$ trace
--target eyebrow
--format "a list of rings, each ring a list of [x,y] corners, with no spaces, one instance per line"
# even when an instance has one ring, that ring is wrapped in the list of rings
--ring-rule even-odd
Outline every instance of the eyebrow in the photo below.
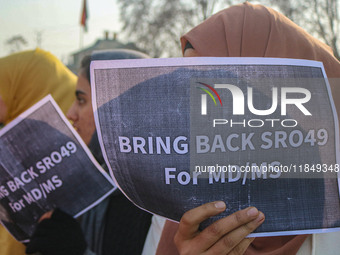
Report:
[[[86,93],[80,90],[76,90],[75,93],[76,96],[85,95],[86,95]]]

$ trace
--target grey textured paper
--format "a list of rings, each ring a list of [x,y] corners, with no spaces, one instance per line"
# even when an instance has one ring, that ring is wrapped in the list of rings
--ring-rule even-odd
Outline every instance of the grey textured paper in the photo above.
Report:
[[[279,59],[195,58],[191,59],[163,59],[116,61],[95,61],[91,67],[92,87],[96,123],[103,151],[112,174],[122,191],[137,205],[144,209],[176,221],[188,210],[210,201],[223,200],[227,205],[227,211],[201,224],[203,228],[217,219],[249,206],[255,206],[266,214],[266,222],[255,231],[254,236],[281,235],[296,233],[310,233],[336,230],[340,225],[339,192],[337,174],[339,168],[337,155],[338,133],[336,114],[322,64],[311,61]],[[204,168],[216,169],[225,165],[226,172],[203,172]],[[241,172],[247,167],[258,167],[259,171]],[[230,88],[223,88],[224,84],[236,86],[234,93]],[[253,99],[249,103],[250,93]]]
[[[78,216],[99,202],[114,189],[112,182],[85,147],[83,143],[75,132],[70,130],[70,125],[57,107],[53,99],[49,96],[41,101],[0,131],[0,214],[1,222],[18,241],[27,241],[32,234],[37,223],[42,214],[57,207],[74,216]]]

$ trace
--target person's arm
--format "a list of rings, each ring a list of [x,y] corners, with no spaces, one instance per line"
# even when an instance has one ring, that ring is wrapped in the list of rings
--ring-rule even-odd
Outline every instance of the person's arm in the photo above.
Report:
[[[40,221],[37,226],[35,231],[26,247],[26,254],[33,254],[38,252],[44,255],[58,255],[62,254],[83,255],[94,255],[90,253],[85,253],[86,251],[87,245],[79,223],[70,215],[58,209],[57,209],[52,212],[47,213],[42,216]]]
[[[219,254],[243,254],[254,239],[255,238],[245,238],[263,223],[265,218],[263,213],[258,211],[255,207],[250,207],[236,212],[213,223],[202,231],[199,231],[199,225],[205,220],[222,212],[226,209],[225,203],[220,201],[205,204],[186,212],[181,219],[178,230],[174,237],[175,244],[178,250],[180,255]]]

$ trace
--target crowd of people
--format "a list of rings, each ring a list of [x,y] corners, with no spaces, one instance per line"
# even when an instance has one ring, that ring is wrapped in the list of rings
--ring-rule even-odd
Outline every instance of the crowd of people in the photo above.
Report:
[[[200,232],[199,226],[205,220],[224,211],[227,206],[222,200],[208,203],[186,212],[179,223],[168,221],[152,215],[135,206],[118,190],[78,219],[74,219],[69,215],[58,209],[44,215],[38,224],[35,232],[27,244],[18,243],[2,226],[0,230],[0,255],[38,254],[49,255],[60,254],[85,255],[130,254],[159,255],[194,254],[265,254],[269,255],[280,254],[336,254],[340,249],[339,232],[322,234],[251,238],[246,237],[265,221],[265,215],[255,207],[246,208],[217,221]],[[212,16],[180,38],[183,57],[265,57],[315,60],[323,62],[330,84],[337,111],[340,112],[340,104],[338,100],[339,86],[336,79],[340,77],[340,64],[328,46],[313,37],[286,17],[270,8],[248,3],[243,3],[223,10]],[[92,60],[104,60],[149,58],[144,53],[128,50],[113,50],[98,52],[84,58],[79,70],[77,79],[54,55],[39,49],[11,55],[0,59],[0,123],[6,125],[24,111],[48,94],[52,95],[57,102],[98,161],[105,168],[96,133],[91,101],[90,64]]]

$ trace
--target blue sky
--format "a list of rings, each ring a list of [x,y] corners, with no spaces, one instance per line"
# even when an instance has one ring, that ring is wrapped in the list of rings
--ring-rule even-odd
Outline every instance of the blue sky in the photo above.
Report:
[[[8,39],[16,35],[22,35],[28,43],[28,46],[22,49],[31,49],[37,47],[37,35],[41,32],[41,48],[50,51],[63,61],[67,63],[69,54],[80,49],[80,35],[81,31],[80,22],[83,0],[0,0],[0,57],[8,55],[10,51],[10,47],[5,43]],[[96,39],[104,37],[104,31],[107,30],[112,34],[120,31],[121,26],[119,22],[119,11],[117,6],[115,0],[87,0],[89,16],[88,23],[88,32],[83,34],[83,45],[85,47],[94,43]]]

